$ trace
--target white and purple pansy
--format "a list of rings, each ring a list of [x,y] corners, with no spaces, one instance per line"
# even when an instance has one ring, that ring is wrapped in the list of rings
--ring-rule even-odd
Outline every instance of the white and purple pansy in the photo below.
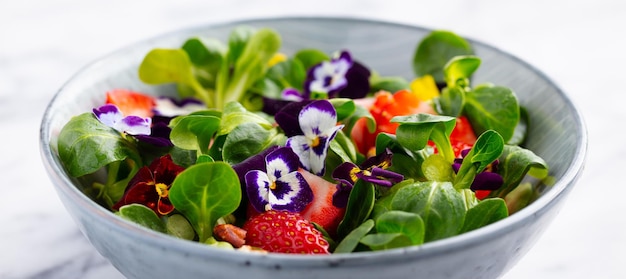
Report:
[[[299,164],[297,155],[288,147],[280,147],[270,153],[265,157],[266,167],[266,172],[259,170],[251,170],[246,173],[245,178],[247,195],[251,204],[258,212],[262,212],[270,210],[283,210],[291,212],[300,212],[312,201],[313,197],[312,190],[302,175],[298,172]]]
[[[307,80],[305,84],[305,90],[313,94],[332,95],[338,92],[347,86],[348,82],[346,75],[348,71],[352,66],[353,62],[350,54],[346,51],[342,51],[337,58],[335,58],[329,61],[324,61],[310,69]]]
[[[348,51],[341,51],[334,58],[329,61],[324,61],[310,68],[307,74],[307,77],[304,84],[303,99],[318,99],[340,97],[351,98],[356,99],[365,97],[370,88],[369,80],[370,72],[367,68],[353,60]],[[283,99],[285,96],[285,92],[283,92]]]
[[[181,100],[177,100],[173,98],[167,97],[160,97],[155,100],[155,105],[154,109],[155,115],[159,116],[168,117],[174,117],[182,115],[186,115],[193,112],[207,109],[206,105],[202,102],[196,99],[192,98],[188,98]]]
[[[94,107],[93,112],[97,119],[104,124],[120,132],[132,135],[151,135],[151,129],[152,119],[148,117],[146,118],[132,115],[124,116],[117,106],[111,104],[107,104],[95,109]]]
[[[325,171],[325,161],[330,143],[334,138],[339,130],[343,128],[343,125],[337,125],[337,117],[335,109],[329,101],[325,100],[318,100],[310,103],[302,108],[298,116],[299,125],[303,135],[296,135],[287,139],[286,145],[292,148],[299,158],[300,162],[305,169],[317,175],[323,175]]]

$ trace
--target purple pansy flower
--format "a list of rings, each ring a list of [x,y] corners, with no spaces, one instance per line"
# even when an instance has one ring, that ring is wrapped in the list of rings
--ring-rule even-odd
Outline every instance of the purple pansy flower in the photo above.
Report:
[[[345,162],[338,166],[333,172],[332,177],[340,182],[337,185],[337,190],[333,196],[333,204],[338,207],[346,207],[349,195],[357,180],[362,179],[370,183],[386,187],[390,187],[404,179],[403,175],[387,170],[385,169],[392,165],[391,164],[392,155],[391,150],[387,149],[382,153],[368,159],[359,166],[356,165],[350,162]]]
[[[258,170],[250,170],[245,174],[246,187],[248,198],[253,207],[259,212],[271,210],[284,210],[292,212],[300,212],[312,201],[313,197],[312,190],[304,178],[298,171],[299,165],[297,155],[288,147],[281,147],[271,152],[265,157],[266,167],[266,172]]]
[[[304,84],[303,99],[309,99],[313,95],[317,95],[328,96],[328,98],[339,97],[354,98],[352,99],[363,98],[368,92],[370,87],[369,82],[370,71],[362,65],[352,60],[350,53],[346,51],[340,51],[337,56],[329,61],[324,61],[310,68],[307,74],[307,77]]]
[[[343,125],[337,125],[337,117],[335,109],[329,101],[325,100],[317,100],[303,107],[298,114],[298,123],[303,135],[296,135],[287,139],[286,145],[292,148],[299,158],[300,162],[305,169],[317,175],[323,175],[325,170],[325,161],[330,143],[334,138]]]
[[[498,168],[499,160],[495,160],[480,173],[476,174],[475,178],[470,187],[471,191],[482,190],[496,190],[500,188],[503,184],[503,179],[501,175],[497,173]],[[456,158],[452,166],[453,170],[457,173],[461,166],[464,157],[469,153],[470,149],[465,149],[461,151],[461,158]]]
[[[151,129],[152,119],[132,115],[124,116],[117,106],[111,104],[107,104],[95,109],[94,107],[93,112],[97,119],[104,124],[120,132],[132,135],[150,135]]]

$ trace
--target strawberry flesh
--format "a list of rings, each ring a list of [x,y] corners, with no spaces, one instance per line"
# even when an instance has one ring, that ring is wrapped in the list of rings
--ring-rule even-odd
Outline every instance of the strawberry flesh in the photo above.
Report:
[[[285,211],[270,210],[259,214],[247,220],[243,227],[246,232],[245,243],[247,245],[260,248],[269,252],[299,254],[328,254],[329,243],[317,229],[308,221],[298,214]]]
[[[345,208],[339,208],[333,205],[333,195],[337,190],[336,184],[330,182],[303,169],[299,170],[313,191],[313,200],[304,210],[300,212],[303,218],[319,225],[322,227],[333,237],[336,233],[337,228],[344,216],[345,212]]]

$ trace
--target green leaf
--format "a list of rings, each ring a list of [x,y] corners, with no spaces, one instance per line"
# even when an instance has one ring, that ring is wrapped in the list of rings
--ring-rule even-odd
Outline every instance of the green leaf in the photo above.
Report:
[[[348,253],[353,252],[358,245],[360,240],[371,231],[375,224],[372,219],[368,219],[360,225],[355,229],[350,232],[338,245],[335,249],[333,253]]]
[[[400,233],[377,233],[373,234],[367,235],[361,239],[361,243],[362,243],[370,247],[372,250],[377,251],[404,247],[412,245],[411,241],[407,235]]]
[[[174,181],[170,189],[170,200],[176,209],[182,213],[193,226],[199,237],[199,241],[203,242],[212,236],[212,231],[218,219],[235,211],[239,205],[242,195],[239,179],[236,173],[231,166],[224,162],[215,162],[197,164],[188,168],[179,174]]]
[[[180,148],[191,150],[198,150],[202,154],[208,154],[209,146],[213,137],[217,131],[220,125],[220,118],[212,115],[198,115],[192,114],[185,116],[179,116],[173,120],[174,125],[170,134],[170,139],[174,145]]]
[[[274,31],[267,28],[262,28],[250,35],[246,43],[229,44],[229,52],[227,56],[232,63],[232,67],[222,67],[219,74],[228,78],[219,78],[216,90],[216,95],[219,99],[216,103],[218,107],[222,107],[224,104],[242,99],[247,90],[252,87],[255,82],[263,78],[267,71],[269,61],[279,49],[281,44],[280,36]],[[237,50],[232,50],[235,45]],[[232,54],[237,53],[238,55]]]
[[[187,53],[193,66],[195,76],[204,87],[209,87],[214,88],[221,65],[224,61],[227,49],[225,45],[217,39],[193,37],[188,39],[181,48]]]
[[[365,119],[367,128],[370,133],[374,133],[376,129],[376,122],[374,118],[369,111],[369,110],[360,105],[356,105],[354,111],[351,116],[344,120],[345,127],[343,129],[347,134],[351,134],[353,128],[357,121],[363,118]]]
[[[186,218],[180,214],[174,214],[168,217],[167,217],[165,225],[168,234],[174,236],[178,238],[189,240],[193,240],[196,234],[192,226]]]
[[[125,205],[119,208],[119,215],[123,218],[155,231],[166,233],[166,229],[165,225],[162,221],[153,210],[141,204],[128,204],[130,205]]]
[[[370,76],[370,88],[369,92],[374,93],[383,90],[383,91],[394,92],[410,88],[410,83],[403,77],[383,77],[375,73]]]
[[[251,112],[245,109],[240,103],[236,102],[230,102],[225,106],[220,124],[220,127],[218,131],[218,135],[224,135],[229,133],[236,127],[242,124],[247,123],[255,123],[266,129],[272,128],[272,124],[268,120],[257,114]]]
[[[352,99],[344,98],[331,98],[333,99],[329,99],[329,100],[335,109],[337,114],[337,121],[341,121],[347,118],[353,114],[356,110],[356,106],[353,100]]]
[[[223,146],[222,155],[224,161],[230,164],[236,164],[260,152],[268,147],[282,142],[284,135],[282,134],[278,134],[275,129],[268,130],[255,123],[243,123],[233,129],[227,136]]]
[[[467,211],[464,223],[459,233],[464,233],[488,225],[505,218],[508,216],[507,206],[504,200],[500,198],[488,198],[490,199],[485,199],[480,202],[475,206],[471,208]]]
[[[374,205],[375,199],[375,189],[373,184],[364,181],[360,179],[355,184],[350,193],[343,220],[340,223],[337,230],[338,239],[342,239],[346,236],[353,230],[362,224],[366,220],[368,219]]]
[[[343,133],[343,131],[339,130],[336,135],[334,139],[330,143],[330,150],[336,154],[345,162],[353,162],[353,163],[357,161],[357,153],[356,148],[350,138]]]
[[[491,193],[492,196],[500,197],[504,197],[519,185],[522,180],[528,173],[539,179],[543,179],[548,175],[549,167],[547,163],[540,157],[535,154],[531,151],[518,146],[505,145],[502,154],[499,159],[498,172],[503,178],[503,186],[499,189]]]
[[[455,56],[464,55],[472,55],[473,51],[471,45],[463,38],[452,32],[441,30],[435,30],[422,39],[416,49],[413,61],[413,66],[414,72],[418,77],[426,75],[432,75],[437,83],[441,83],[445,82],[443,70],[445,65]]]
[[[406,186],[411,185],[415,183],[412,179],[408,179],[394,185],[386,192],[378,198],[376,199],[371,215],[372,219],[376,219],[383,214],[387,212],[392,211],[392,202],[394,197],[398,190]]]
[[[156,48],[148,52],[139,66],[139,76],[140,80],[148,84],[155,84],[176,83],[188,86],[193,88],[194,96],[182,96],[185,97],[195,97],[205,102],[208,106],[212,106],[213,102],[208,93],[202,86],[196,78],[193,71],[193,66],[187,53],[181,49],[166,49]]]
[[[448,87],[452,87],[469,88],[469,80],[472,74],[480,67],[481,61],[478,57],[470,55],[454,56],[444,67],[444,76]]]
[[[423,220],[418,214],[409,212],[392,210],[384,213],[376,218],[376,231],[379,233],[399,233],[409,237],[411,245],[418,245],[424,243],[425,228]]]
[[[427,157],[424,161],[421,166],[422,172],[428,181],[439,181],[441,182],[446,181],[452,182],[453,178],[453,170],[451,165],[442,155],[438,154],[434,154]]]
[[[417,151],[425,148],[429,140],[433,141],[440,152],[448,162],[452,163],[455,156],[451,146],[450,137],[456,123],[456,118],[452,117],[420,113],[419,114],[404,116],[397,116],[392,118],[391,122],[400,124],[396,131],[396,136],[399,143],[406,148],[412,151]]]
[[[219,70],[227,50],[227,48],[221,41],[211,38],[204,38],[194,37],[188,39],[181,48],[187,53],[189,58],[193,65],[206,70],[208,73],[216,74]]]
[[[491,130],[487,130],[479,136],[474,145],[466,156],[465,156],[454,181],[454,187],[457,189],[466,189],[470,187],[476,175],[484,170],[487,166],[500,157],[503,151],[504,146],[504,142],[501,136],[495,131]]]
[[[285,61],[283,61],[269,68],[266,77],[268,78],[277,85],[281,93],[284,88],[292,88],[302,91],[304,82],[305,81],[307,72],[303,65],[299,60],[295,59],[288,59]],[[276,96],[276,94],[269,96],[263,93],[266,97],[277,98],[281,97],[280,95]]]
[[[397,210],[415,213],[421,216],[425,226],[424,242],[427,242],[456,235],[462,226],[466,210],[460,193],[454,188],[450,182],[420,182],[410,185],[405,186],[398,190],[391,201],[392,210]]]
[[[465,96],[466,92],[459,87],[445,87],[442,91],[439,97],[436,98],[435,101],[439,105],[435,106],[440,114],[454,117],[458,117],[462,114],[465,103]]]
[[[524,144],[527,134],[529,127],[529,116],[527,110],[522,106],[520,106],[520,118],[511,138],[507,143],[509,145],[516,145],[520,146]]]
[[[301,49],[294,55],[294,59],[300,61],[303,67],[307,70],[313,66],[320,63],[324,61],[329,61],[330,57],[325,53],[317,49]]]
[[[403,174],[406,179],[411,178],[417,180],[423,180],[425,177],[420,167],[414,167],[422,165],[423,162],[430,154],[424,149],[414,152],[409,150],[401,145],[398,141],[396,136],[391,134],[381,133],[376,136],[376,154],[379,154],[387,148],[393,152],[392,163],[388,170]]]
[[[512,90],[508,88],[500,86],[480,86],[466,93],[466,98],[464,110],[475,132],[479,134],[487,130],[495,130],[501,135],[505,142],[508,142],[512,137],[520,118],[520,112],[517,98]]]
[[[58,139],[58,148],[59,156],[65,167],[71,176],[77,177],[92,173],[113,162],[121,161],[129,159],[135,162],[135,165],[141,165],[141,161],[140,156],[133,142],[122,137],[119,132],[103,124],[91,113],[84,113],[74,117],[61,129]]]

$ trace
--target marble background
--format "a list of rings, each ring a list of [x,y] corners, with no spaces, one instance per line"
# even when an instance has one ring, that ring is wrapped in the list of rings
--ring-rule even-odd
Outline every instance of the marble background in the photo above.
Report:
[[[619,177],[625,166],[626,145],[622,128],[626,114],[620,101],[624,101],[624,69],[626,45],[626,2],[619,0],[571,1],[559,0],[548,1],[538,0],[514,1],[483,0],[471,1],[319,0],[315,1],[244,0],[210,1],[111,0],[107,1],[45,0],[1,1],[0,6],[0,144],[2,152],[0,162],[0,278],[122,278],[121,274],[96,252],[81,234],[58,199],[41,163],[38,146],[39,126],[46,104],[67,79],[89,62],[126,45],[163,33],[201,24],[254,17],[309,15],[357,16],[452,30],[464,36],[490,43],[531,63],[557,82],[582,110],[589,130],[590,142],[587,169],[557,218],[532,250],[503,278],[626,278],[626,226],[624,222],[626,187]]]

